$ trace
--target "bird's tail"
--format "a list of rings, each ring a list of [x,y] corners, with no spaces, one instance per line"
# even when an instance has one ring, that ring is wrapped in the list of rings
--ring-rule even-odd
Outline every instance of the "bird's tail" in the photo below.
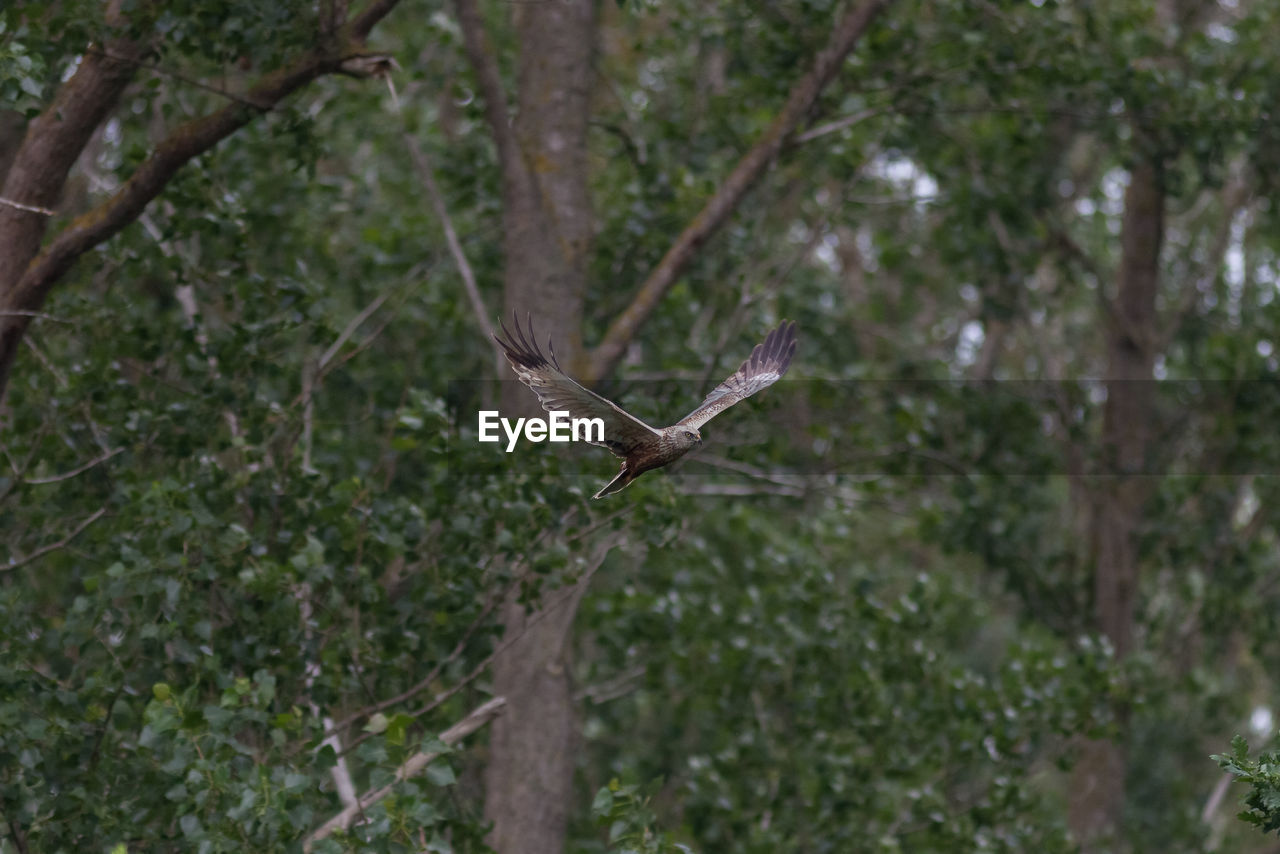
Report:
[[[596,493],[592,498],[597,499],[619,492],[627,486],[635,479],[635,475],[630,472],[626,463],[624,462],[618,475]]]

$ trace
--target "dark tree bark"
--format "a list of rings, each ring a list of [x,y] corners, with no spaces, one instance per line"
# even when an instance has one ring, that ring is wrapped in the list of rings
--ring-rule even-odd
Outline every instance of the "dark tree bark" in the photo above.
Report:
[[[1093,510],[1094,566],[1094,615],[1097,628],[1112,644],[1117,660],[1132,652],[1139,573],[1138,537],[1149,492],[1148,481],[1143,476],[1153,426],[1152,385],[1156,343],[1159,337],[1156,298],[1159,282],[1159,258],[1163,239],[1165,193],[1159,163],[1145,157],[1133,168],[1125,197],[1117,291],[1108,328],[1108,358],[1107,397],[1103,419],[1103,463],[1109,474],[1099,485]],[[1070,825],[1086,851],[1113,850],[1108,836],[1118,830],[1125,803],[1126,750],[1122,740],[1085,742],[1073,773]]]
[[[4,200],[38,210],[28,210],[0,203],[0,245],[6,248],[0,255],[0,398],[3,393],[20,341],[32,318],[15,312],[38,312],[49,289],[24,286],[23,277],[40,248],[50,217],[37,209],[50,210],[58,205],[69,171],[101,122],[110,114],[135,72],[145,47],[135,42],[117,39],[107,42],[105,50],[86,52],[75,74],[59,90],[51,106],[29,124],[22,142],[11,161],[0,192]]]
[[[30,313],[39,311],[50,292],[82,255],[131,224],[183,166],[321,75],[342,71],[360,74],[361,47],[372,28],[399,0],[373,0],[324,44],[261,78],[254,86],[222,108],[176,127],[148,156],[110,199],[77,217],[42,247],[51,211],[63,193],[70,170],[99,125],[108,117],[140,66],[148,46],[136,40],[115,38],[86,50],[74,75],[59,88],[50,106],[31,121],[0,188],[0,259],[0,400],[4,393],[22,338],[31,321]]]
[[[478,77],[503,176],[504,313],[532,314],[540,340],[550,335],[566,367],[579,367],[583,306],[593,223],[588,188],[587,137],[596,21],[594,0],[572,0],[513,10],[520,51],[517,63],[516,120],[510,124],[495,55],[473,0],[458,0],[458,12],[468,54]],[[566,595],[558,595],[532,613],[514,597],[503,606],[506,649],[494,662],[494,690],[508,700],[508,713],[493,725],[486,779],[485,815],[494,825],[488,841],[501,854],[546,854],[562,851],[572,797],[577,730],[570,657],[573,620],[586,585],[585,579]],[[536,401],[520,383],[506,382],[501,403],[507,412],[540,413]]]
[[[0,187],[2,187],[14,158],[25,134],[27,122],[21,113],[11,110],[0,110]]]

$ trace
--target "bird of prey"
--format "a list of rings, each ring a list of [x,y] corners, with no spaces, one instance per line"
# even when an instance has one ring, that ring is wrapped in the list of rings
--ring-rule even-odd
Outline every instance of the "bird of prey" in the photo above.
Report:
[[[515,335],[502,323],[503,336],[495,336],[518,378],[534,391],[546,411],[567,411],[571,418],[600,418],[604,423],[603,442],[591,442],[606,448],[623,461],[619,474],[592,497],[597,499],[621,491],[644,472],[662,467],[678,459],[703,442],[699,428],[725,409],[774,383],[786,373],[796,348],[795,323],[784,321],[767,336],[733,374],[711,391],[699,406],[674,425],[659,429],[650,426],[575,381],[560,368],[550,338],[547,342],[550,359],[537,346],[531,316],[527,336],[514,316]]]

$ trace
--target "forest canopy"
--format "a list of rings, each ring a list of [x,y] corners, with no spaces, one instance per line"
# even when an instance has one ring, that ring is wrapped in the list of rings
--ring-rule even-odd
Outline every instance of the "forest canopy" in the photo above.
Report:
[[[1280,643],[1280,352],[1280,123],[1280,6],[1255,0],[988,1],[812,0],[750,4],[660,0],[214,0],[197,4],[18,0],[0,15],[0,854],[54,851],[716,852],[1273,851],[1280,828]],[[533,320],[567,374],[655,426],[688,412],[786,318],[800,341],[786,377],[703,427],[703,445],[616,495],[590,500],[619,464],[601,448],[477,442],[477,412],[542,415],[490,336],[511,315]]]

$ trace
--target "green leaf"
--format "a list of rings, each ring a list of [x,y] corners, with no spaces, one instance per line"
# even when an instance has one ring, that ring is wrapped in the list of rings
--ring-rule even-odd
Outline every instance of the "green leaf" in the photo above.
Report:
[[[456,778],[452,769],[448,763],[442,759],[438,759],[429,764],[425,770],[425,774],[428,780],[435,785],[440,786],[447,786],[452,785],[456,782]]]
[[[593,799],[591,806],[591,810],[594,817],[598,819],[607,817],[611,814],[613,803],[613,792],[607,787],[601,787],[597,792]]]

